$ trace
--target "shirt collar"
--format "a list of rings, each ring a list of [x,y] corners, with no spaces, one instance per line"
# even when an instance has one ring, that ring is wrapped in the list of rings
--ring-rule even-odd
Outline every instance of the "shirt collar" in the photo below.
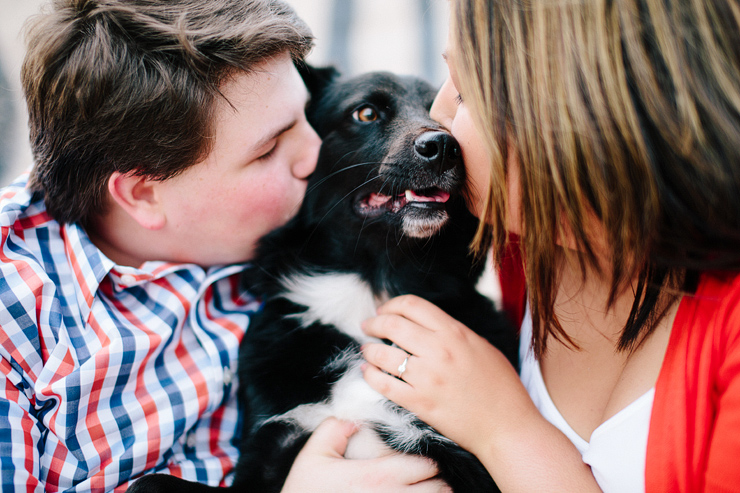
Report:
[[[199,282],[201,291],[214,282],[244,270],[249,264],[219,265],[205,269],[195,264],[148,261],[138,268],[118,265],[110,259],[94,244],[81,226],[76,224],[61,225],[61,235],[64,240],[66,256],[77,281],[75,285],[77,291],[78,305],[84,311],[83,315],[87,317],[101,283],[107,276],[112,281],[114,290],[118,291],[162,278],[178,271],[188,270]]]
[[[83,312],[83,318],[87,317],[100,284],[109,272],[115,267],[115,263],[108,258],[94,245],[85,231],[79,225],[75,224],[64,224],[60,226],[60,234],[64,242],[65,252],[76,281],[75,286],[77,293],[78,305]]]

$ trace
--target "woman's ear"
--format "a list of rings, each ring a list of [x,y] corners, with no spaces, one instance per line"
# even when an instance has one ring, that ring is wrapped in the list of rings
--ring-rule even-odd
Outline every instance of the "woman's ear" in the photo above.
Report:
[[[150,230],[159,230],[166,224],[166,218],[158,194],[157,180],[153,180],[145,176],[139,175],[133,173],[125,174],[118,172],[113,172],[108,181],[108,190],[114,202],[141,226]]]

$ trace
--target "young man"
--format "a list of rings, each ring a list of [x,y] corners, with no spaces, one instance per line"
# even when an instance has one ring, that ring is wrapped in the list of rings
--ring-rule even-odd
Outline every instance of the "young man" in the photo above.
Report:
[[[315,166],[320,141],[303,114],[309,95],[293,63],[302,60],[313,44],[310,31],[281,0],[61,0],[28,27],[28,52],[21,72],[36,163],[30,174],[0,192],[0,419],[0,463],[3,491],[104,491],[123,488],[141,473],[162,472],[216,485],[227,483],[237,456],[238,417],[234,377],[239,342],[259,301],[240,289],[239,274],[252,257],[257,238],[286,222],[301,204],[308,178]],[[297,460],[285,489],[295,491],[345,489],[351,480],[383,490],[417,482],[424,492],[445,487],[430,479],[436,469],[426,461],[395,455],[375,461],[345,461],[341,457],[353,427],[333,420],[321,426]]]

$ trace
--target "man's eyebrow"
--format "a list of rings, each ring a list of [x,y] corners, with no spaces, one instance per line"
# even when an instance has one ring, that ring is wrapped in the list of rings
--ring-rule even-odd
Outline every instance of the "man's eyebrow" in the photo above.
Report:
[[[295,127],[297,123],[297,120],[294,120],[277,130],[273,132],[261,139],[252,147],[256,150],[261,148],[265,146],[269,142]]]

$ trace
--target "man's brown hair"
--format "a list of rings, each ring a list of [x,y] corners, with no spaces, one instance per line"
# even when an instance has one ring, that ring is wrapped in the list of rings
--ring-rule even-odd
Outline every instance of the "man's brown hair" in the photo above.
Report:
[[[35,160],[29,187],[44,194],[47,211],[62,223],[79,222],[85,224],[106,209],[107,180],[113,172],[132,173],[156,179],[168,179],[203,159],[212,147],[214,131],[214,110],[222,82],[236,72],[250,73],[261,61],[288,51],[296,62],[301,61],[314,44],[311,31],[289,6],[281,0],[55,0],[50,12],[34,17],[27,26],[27,53],[22,68],[22,83],[28,107],[31,142]]]

